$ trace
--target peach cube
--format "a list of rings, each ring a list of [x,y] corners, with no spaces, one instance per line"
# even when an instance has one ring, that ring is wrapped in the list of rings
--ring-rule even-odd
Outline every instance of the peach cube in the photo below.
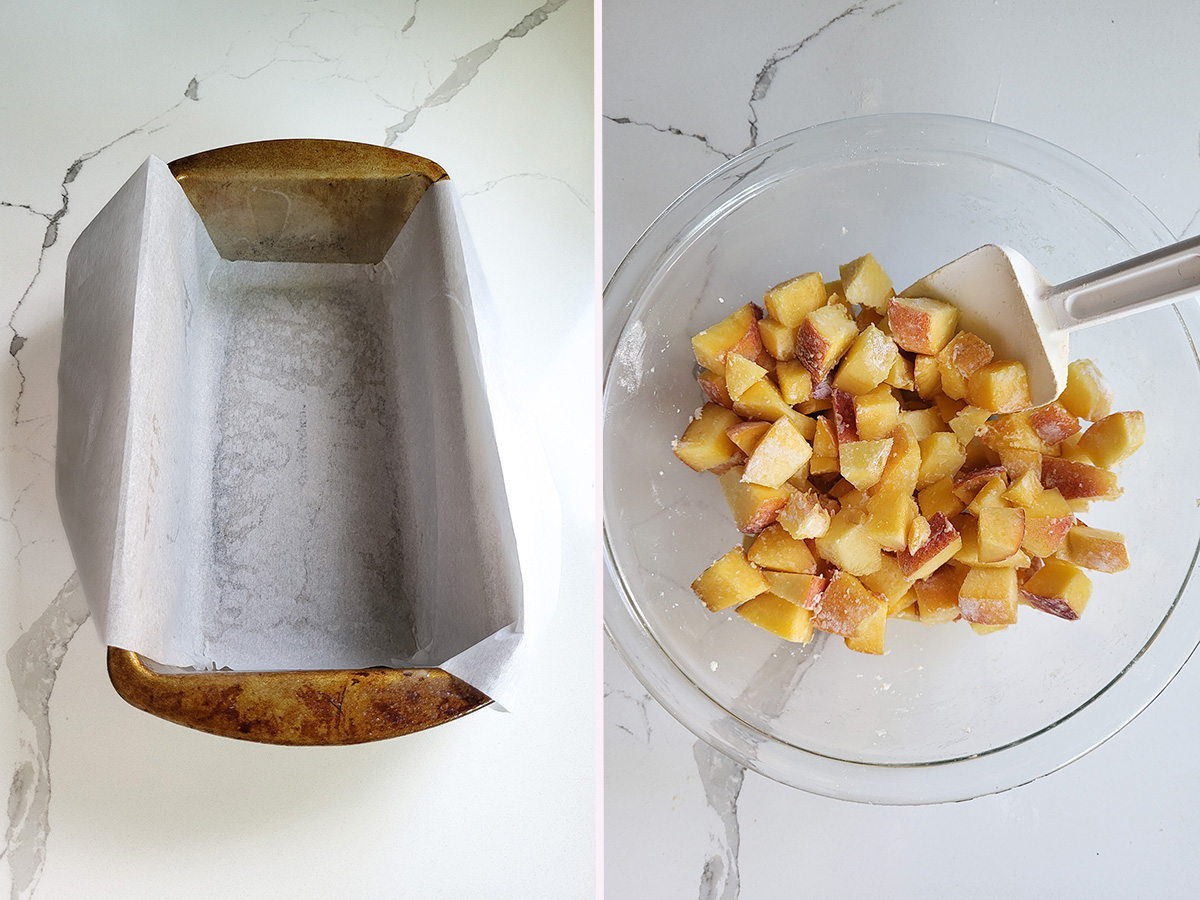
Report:
[[[844,637],[845,646],[852,651],[877,655],[882,655],[884,651],[886,624],[889,612],[889,607],[887,603],[881,602],[869,616],[861,623],[853,634]]]
[[[704,368],[714,372],[724,373],[726,355],[731,351],[755,361],[763,351],[757,323],[762,313],[754,304],[747,303],[716,324],[692,337],[692,345],[696,360]]]
[[[992,347],[973,333],[964,331],[955,335],[937,355],[937,363],[941,378],[941,389],[943,394],[955,399],[961,399],[966,396],[969,377],[992,361],[994,355]]]
[[[898,353],[895,343],[874,325],[867,325],[859,334],[845,354],[832,383],[834,388],[853,394],[864,394],[877,388],[888,375]]]
[[[1032,402],[1025,366],[1018,361],[1004,360],[988,363],[970,374],[967,381],[966,398],[971,405],[999,413],[1010,413],[1028,408]]]
[[[1077,620],[1083,612],[1091,595],[1092,584],[1087,575],[1072,563],[1058,559],[1046,559],[1043,566],[1025,581],[1021,588],[1021,596],[1029,605],[1067,620]]]
[[[865,524],[866,515],[861,511],[851,508],[843,508],[833,516],[825,534],[814,539],[814,547],[818,556],[851,575],[862,576],[877,570],[881,564],[881,547],[871,536]]]
[[[786,483],[776,489],[743,481],[744,466],[733,466],[718,477],[737,529],[745,534],[756,535],[773,523],[791,495],[796,492],[796,488]]]
[[[1067,560],[1083,568],[1108,573],[1123,571],[1129,567],[1129,559],[1124,535],[1114,531],[1080,525],[1074,525],[1067,534],[1064,554]]]
[[[749,622],[786,641],[797,643],[807,643],[813,638],[812,615],[810,611],[794,604],[770,592],[766,592],[758,595],[742,604],[736,610],[737,614]]]
[[[811,457],[813,450],[788,417],[782,417],[772,424],[750,454],[745,466],[743,481],[778,489],[793,476]]]
[[[867,254],[839,267],[840,280],[846,300],[853,304],[874,309],[881,312],[885,310],[889,299],[894,293],[892,281],[881,266],[871,254]]]
[[[780,392],[785,402],[793,406],[811,398],[813,387],[813,383],[811,375],[801,363],[793,360],[786,360],[779,363],[776,368],[776,378],[778,382]]]
[[[968,567],[955,564],[943,566],[930,574],[929,576],[914,583],[919,617],[922,624],[931,625],[955,621],[960,617],[959,600],[959,590],[968,571]]]
[[[871,441],[861,440],[839,444],[839,465],[842,476],[859,490],[864,490],[876,484],[880,479],[892,446],[892,438]]]
[[[916,581],[926,578],[952,558],[962,545],[962,538],[946,516],[940,512],[928,519],[930,534],[928,539],[914,550],[906,549],[898,553],[897,561],[903,573],[911,580]]]
[[[730,397],[736,405],[747,389],[761,380],[767,375],[767,369],[737,353],[731,353],[726,356],[725,365],[725,373],[726,388]]]
[[[798,491],[790,496],[779,512],[777,518],[778,523],[792,538],[799,540],[822,537],[829,530],[832,514],[820,501],[816,493],[812,491]]]
[[[713,613],[741,603],[767,590],[767,583],[763,575],[746,557],[742,547],[735,547],[708,567],[692,584],[692,589]]]
[[[889,329],[896,344],[903,350],[927,356],[935,356],[954,336],[959,314],[957,308],[948,303],[931,299],[911,297],[894,297],[888,300],[887,309]]]
[[[678,458],[694,470],[705,471],[737,464],[744,455],[737,445],[727,437],[726,430],[741,421],[736,414],[720,405],[711,402],[705,404],[691,421],[679,439],[674,442],[673,451]]]
[[[1113,413],[1092,424],[1080,438],[1078,444],[1095,465],[1108,469],[1125,460],[1144,444],[1145,436],[1144,414],[1138,411]]]
[[[765,351],[778,361],[785,361],[793,359],[795,355],[795,348],[798,329],[794,327],[789,327],[768,316],[759,320],[758,325],[761,342]]]
[[[811,610],[817,607],[827,581],[823,576],[812,573],[798,573],[771,571],[764,571],[763,574],[767,582],[769,591],[795,605]]]
[[[1107,470],[1083,463],[1052,457],[1044,457],[1042,461],[1041,481],[1044,488],[1057,488],[1066,500],[1085,499],[1116,499],[1122,492],[1118,485],[1116,475]]]
[[[816,560],[805,541],[793,538],[778,521],[768,526],[753,539],[747,551],[748,560],[762,569],[811,574],[816,573]]]
[[[1059,403],[1073,415],[1089,421],[1097,421],[1108,415],[1111,409],[1112,393],[1098,367],[1090,359],[1080,359],[1070,363],[1068,367],[1068,375],[1066,387],[1058,399]]]
[[[1016,623],[1019,592],[1016,570],[1012,568],[984,568],[970,567],[959,591],[959,609],[963,618],[968,621],[983,625],[1008,625]]]
[[[798,332],[796,357],[809,371],[814,381],[820,381],[829,373],[858,336],[857,327],[844,306],[840,304],[831,304],[810,312],[804,319]]]
[[[886,603],[868,589],[853,575],[839,570],[832,577],[823,594],[813,618],[813,624],[821,630],[846,637],[855,634],[861,624],[882,607],[886,613]]]
[[[770,317],[787,327],[794,329],[799,327],[809,313],[825,305],[827,301],[826,287],[819,273],[814,272],[793,277],[769,289],[764,295],[764,306]]]

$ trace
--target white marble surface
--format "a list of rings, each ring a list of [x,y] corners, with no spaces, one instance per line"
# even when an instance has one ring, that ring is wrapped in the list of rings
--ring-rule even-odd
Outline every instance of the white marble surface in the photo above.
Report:
[[[1038,135],[1090,161],[1123,183],[1180,236],[1196,233],[1200,196],[1198,156],[1200,72],[1194,64],[1194,37],[1200,30],[1200,8],[1183,2],[1154,3],[913,0],[821,0],[797,5],[758,0],[737,4],[607,0],[603,12],[603,267],[606,278],[656,213],[707,171],[760,141],[819,122],[876,112],[940,112],[989,119]],[[605,880],[608,896],[755,900],[776,897],[1103,897],[1191,895],[1200,867],[1194,849],[1200,835],[1195,748],[1199,740],[1200,664],[1193,660],[1149,709],[1118,735],[1081,760],[1048,777],[1006,793],[963,803],[913,808],[869,807],[807,795],[743,770],[701,744],[651,699],[610,647],[605,650]]]
[[[592,410],[574,399],[593,382],[593,5],[583,0],[275,2],[176,5],[122,0],[111,4],[9,4],[0,33],[0,302],[4,354],[0,366],[0,646],[0,780],[9,785],[0,851],[0,891],[14,898],[438,896],[581,897],[595,893],[596,647],[592,596],[595,580]],[[299,136],[350,139],[411,150],[439,161],[455,180],[494,295],[508,309],[513,371],[535,409],[555,411],[538,426],[564,506],[563,598],[532,664],[524,704],[512,715],[486,710],[422,734],[359,747],[295,750],[217,739],[154,719],[124,704],[106,681],[103,646],[76,585],[54,498],[56,386],[65,256],[83,226],[150,153],[166,159],[247,140]]]

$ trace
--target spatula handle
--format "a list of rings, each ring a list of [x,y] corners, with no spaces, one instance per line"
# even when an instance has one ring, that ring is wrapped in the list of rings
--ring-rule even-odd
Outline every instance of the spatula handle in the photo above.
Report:
[[[1046,299],[1060,328],[1067,331],[1120,318],[1143,310],[1200,296],[1200,235],[1069,281],[1051,288]]]

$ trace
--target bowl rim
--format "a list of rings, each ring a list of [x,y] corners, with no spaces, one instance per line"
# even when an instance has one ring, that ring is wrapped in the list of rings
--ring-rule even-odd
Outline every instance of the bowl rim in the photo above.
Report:
[[[697,737],[744,765],[776,781],[820,795],[863,802],[900,805],[957,801],[1007,790],[1040,778],[1087,754],[1132,721],[1166,688],[1200,643],[1200,611],[1193,615],[1195,627],[1163,632],[1190,588],[1200,546],[1193,554],[1180,589],[1159,624],[1136,655],[1090,698],[1057,720],[1008,743],[973,755],[916,763],[892,764],[844,760],[785,743],[737,717],[696,684],[655,638],[620,574],[605,508],[601,528],[605,563],[603,628],[615,650],[651,695]],[[602,428],[607,417],[608,388],[617,348],[633,309],[659,265],[693,232],[678,227],[682,211],[732,175],[748,178],[764,160],[790,144],[840,135],[848,141],[872,135],[911,136],[929,129],[955,129],[970,144],[1022,146],[1038,156],[1039,171],[1025,173],[1045,178],[1044,168],[1068,173],[1068,194],[1107,222],[1106,218],[1078,195],[1082,187],[1119,206],[1161,244],[1175,240],[1171,232],[1144,204],[1110,176],[1065,149],[1014,128],[972,118],[938,114],[900,113],[839,119],[787,133],[748,150],[712,170],[668,205],[634,243],[606,284],[603,297]],[[1172,308],[1189,340],[1200,324],[1194,303]],[[1012,165],[989,151],[988,157]],[[690,214],[682,224],[695,222]]]

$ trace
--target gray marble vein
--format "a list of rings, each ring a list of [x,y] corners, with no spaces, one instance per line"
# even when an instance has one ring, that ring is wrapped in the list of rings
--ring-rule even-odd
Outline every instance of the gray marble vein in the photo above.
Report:
[[[18,758],[11,781],[7,807],[8,823],[0,856],[6,857],[12,876],[11,900],[25,900],[32,895],[45,863],[46,843],[49,832],[49,808],[51,793],[49,761],[51,746],[49,702],[58,671],[70,640],[90,615],[77,577],[73,574],[39,618],[13,643],[7,654],[7,665],[20,712]]]
[[[704,789],[707,803],[717,817],[722,827],[720,833],[713,834],[717,849],[706,858],[699,885],[698,900],[737,900],[740,893],[739,857],[740,845],[740,833],[737,811],[738,800],[745,776],[745,768],[698,739],[694,744],[693,753]]]
[[[829,20],[819,28],[798,41],[781,48],[771,55],[763,65],[754,81],[749,101],[750,111],[750,141],[748,149],[758,145],[758,116],[756,104],[766,98],[781,63],[795,56],[802,49],[826,31],[844,19],[864,11],[865,6],[861,2],[847,8]]]
[[[420,102],[406,113],[401,121],[387,128],[384,142],[385,146],[392,146],[398,138],[412,127],[423,110],[445,104],[470,84],[484,63],[491,58],[505,41],[524,37],[548,19],[549,15],[564,5],[568,0],[549,0],[525,16],[502,36],[488,41],[454,60],[454,70]]]
[[[151,130],[153,125],[189,99],[196,100],[195,91],[197,83],[194,77],[184,93],[184,97],[167,109],[100,146],[77,157],[67,168],[59,186],[61,201],[59,208],[51,213],[40,212],[27,205],[0,201],[0,205],[25,209],[47,220],[41,248],[34,268],[34,272],[9,314],[6,324],[12,335],[10,342],[10,354],[13,358],[18,377],[18,388],[13,407],[13,425],[22,425],[21,404],[26,384],[26,376],[22,369],[19,353],[26,343],[26,337],[20,334],[17,327],[17,318],[41,275],[45,261],[46,253],[57,244],[59,223],[68,213],[70,206],[70,185],[77,179],[85,164],[110,148],[132,136]]]
[[[415,24],[417,12],[420,0],[414,0],[412,13],[401,29],[401,33],[405,33]]]
[[[505,181],[522,178],[554,182],[564,187],[591,212],[593,208],[593,204],[588,198],[564,179],[539,173],[525,172],[512,173],[487,182],[477,188],[464,192],[460,195],[465,198],[486,193]]]
[[[671,125],[660,126],[653,123],[633,120],[629,117],[619,116],[606,116],[606,120],[618,125],[632,125],[650,128],[661,133],[684,137],[696,140],[702,143],[706,149],[721,156],[726,159],[732,159],[736,154],[719,148],[712,144],[708,137],[701,134],[686,132],[679,128]]]
[[[653,700],[647,692],[636,695],[624,690],[614,688],[605,690],[604,697],[606,708],[606,715],[611,723],[641,743],[649,745],[653,732],[649,712],[649,705]],[[620,703],[609,703],[613,697],[626,702]]]

